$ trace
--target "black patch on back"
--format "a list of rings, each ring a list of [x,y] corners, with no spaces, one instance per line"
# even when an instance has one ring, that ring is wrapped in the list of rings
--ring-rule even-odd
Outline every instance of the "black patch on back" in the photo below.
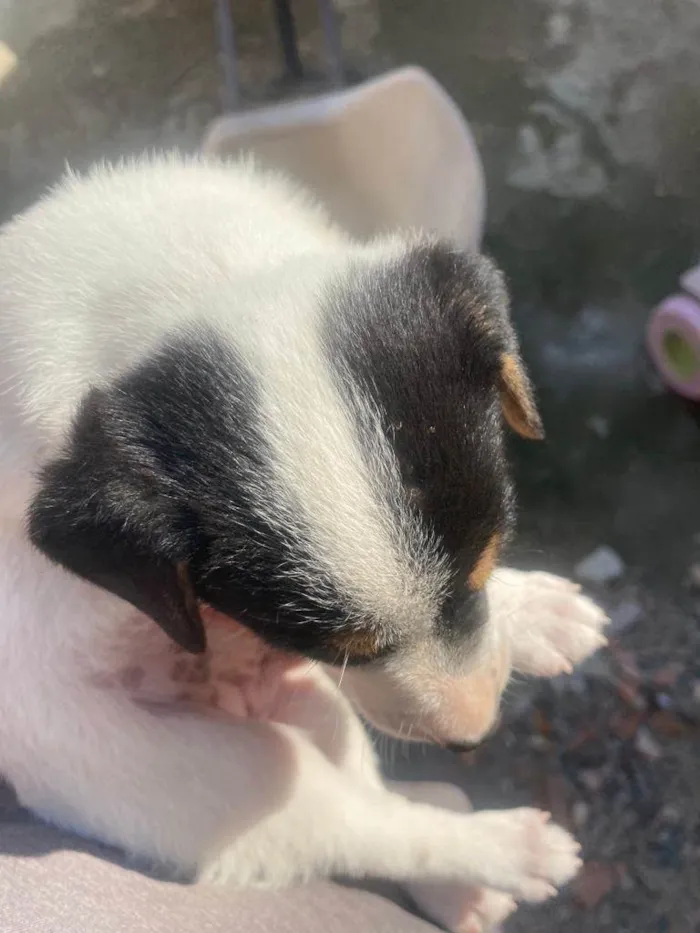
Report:
[[[483,599],[467,590],[467,576],[496,530],[507,538],[512,522],[512,492],[508,474],[497,388],[501,355],[515,343],[509,323],[507,296],[500,276],[488,259],[458,253],[445,246],[427,245],[414,247],[407,256],[370,271],[362,268],[328,294],[327,352],[345,396],[358,390],[376,405],[398,460],[408,500],[440,542],[450,559],[454,585],[444,609],[443,621],[448,629],[477,623],[484,618]]]

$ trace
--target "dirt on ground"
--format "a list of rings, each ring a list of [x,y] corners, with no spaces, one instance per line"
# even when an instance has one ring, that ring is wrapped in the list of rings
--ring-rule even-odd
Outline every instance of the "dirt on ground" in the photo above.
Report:
[[[522,909],[511,922],[512,931],[574,929],[578,931],[654,931],[658,933],[690,933],[700,928],[700,672],[696,602],[688,592],[684,611],[676,601],[669,603],[643,587],[622,587],[600,600],[610,606],[614,620],[612,646],[573,677],[540,686],[512,723],[474,759],[472,791],[475,801],[534,801],[580,838],[586,866],[569,891],[548,906],[535,910]]]

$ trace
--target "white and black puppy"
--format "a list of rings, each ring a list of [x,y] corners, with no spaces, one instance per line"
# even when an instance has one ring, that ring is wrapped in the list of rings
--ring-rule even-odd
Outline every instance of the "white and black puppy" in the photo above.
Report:
[[[568,835],[531,810],[454,814],[385,788],[355,709],[388,733],[446,744],[475,744],[491,731],[511,668],[544,675],[559,673],[601,645],[604,616],[568,584],[550,577],[493,570],[513,524],[513,495],[504,452],[503,419],[526,438],[543,433],[510,322],[503,280],[489,261],[416,234],[353,243],[285,180],[258,174],[250,164],[224,165],[170,158],[145,161],[71,178],[0,232],[0,766],[25,804],[46,817],[192,875],[239,884],[282,884],[333,872],[439,885],[425,895],[438,919],[457,929],[473,928],[474,897],[449,908],[443,885],[497,889],[480,895],[486,926],[519,899],[542,900],[577,871],[577,847]],[[342,693],[331,681],[342,669]]]

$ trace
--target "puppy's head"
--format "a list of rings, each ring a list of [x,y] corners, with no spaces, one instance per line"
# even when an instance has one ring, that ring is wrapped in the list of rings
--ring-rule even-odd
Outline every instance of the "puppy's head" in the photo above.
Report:
[[[111,386],[94,389],[83,402],[62,455],[46,467],[29,518],[31,540],[54,561],[136,605],[188,651],[203,651],[206,639],[198,608],[203,602],[239,620],[271,643],[345,669],[344,684],[363,714],[384,730],[447,743],[477,742],[492,726],[509,668],[507,645],[490,619],[484,587],[512,530],[513,502],[504,450],[503,421],[524,437],[541,437],[542,429],[511,325],[502,279],[487,259],[459,254],[439,243],[421,242],[363,249],[343,268],[314,278],[307,290],[290,286],[289,308],[237,334],[203,326],[173,335],[158,351]],[[277,303],[288,300],[282,281]]]

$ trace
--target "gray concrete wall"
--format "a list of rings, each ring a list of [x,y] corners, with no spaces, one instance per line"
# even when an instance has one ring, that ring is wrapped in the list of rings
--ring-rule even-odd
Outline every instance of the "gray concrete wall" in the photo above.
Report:
[[[700,201],[700,102],[700,3],[689,0],[341,0],[346,53],[359,73],[369,73],[396,62],[413,61],[425,64],[447,85],[475,126],[488,168],[493,241],[528,294],[538,283],[568,306],[581,295],[617,288],[621,277],[642,280],[650,296],[666,287],[692,253]],[[0,216],[18,207],[58,173],[65,159],[80,163],[153,145],[195,146],[205,123],[218,111],[218,73],[209,0],[0,0],[0,36],[18,57],[17,69],[0,85]],[[234,0],[245,79],[252,101],[273,95],[277,63],[267,4],[258,0]],[[320,64],[320,44],[313,0],[297,2],[303,47],[311,64]],[[567,227],[569,250],[562,248],[561,224]]]

